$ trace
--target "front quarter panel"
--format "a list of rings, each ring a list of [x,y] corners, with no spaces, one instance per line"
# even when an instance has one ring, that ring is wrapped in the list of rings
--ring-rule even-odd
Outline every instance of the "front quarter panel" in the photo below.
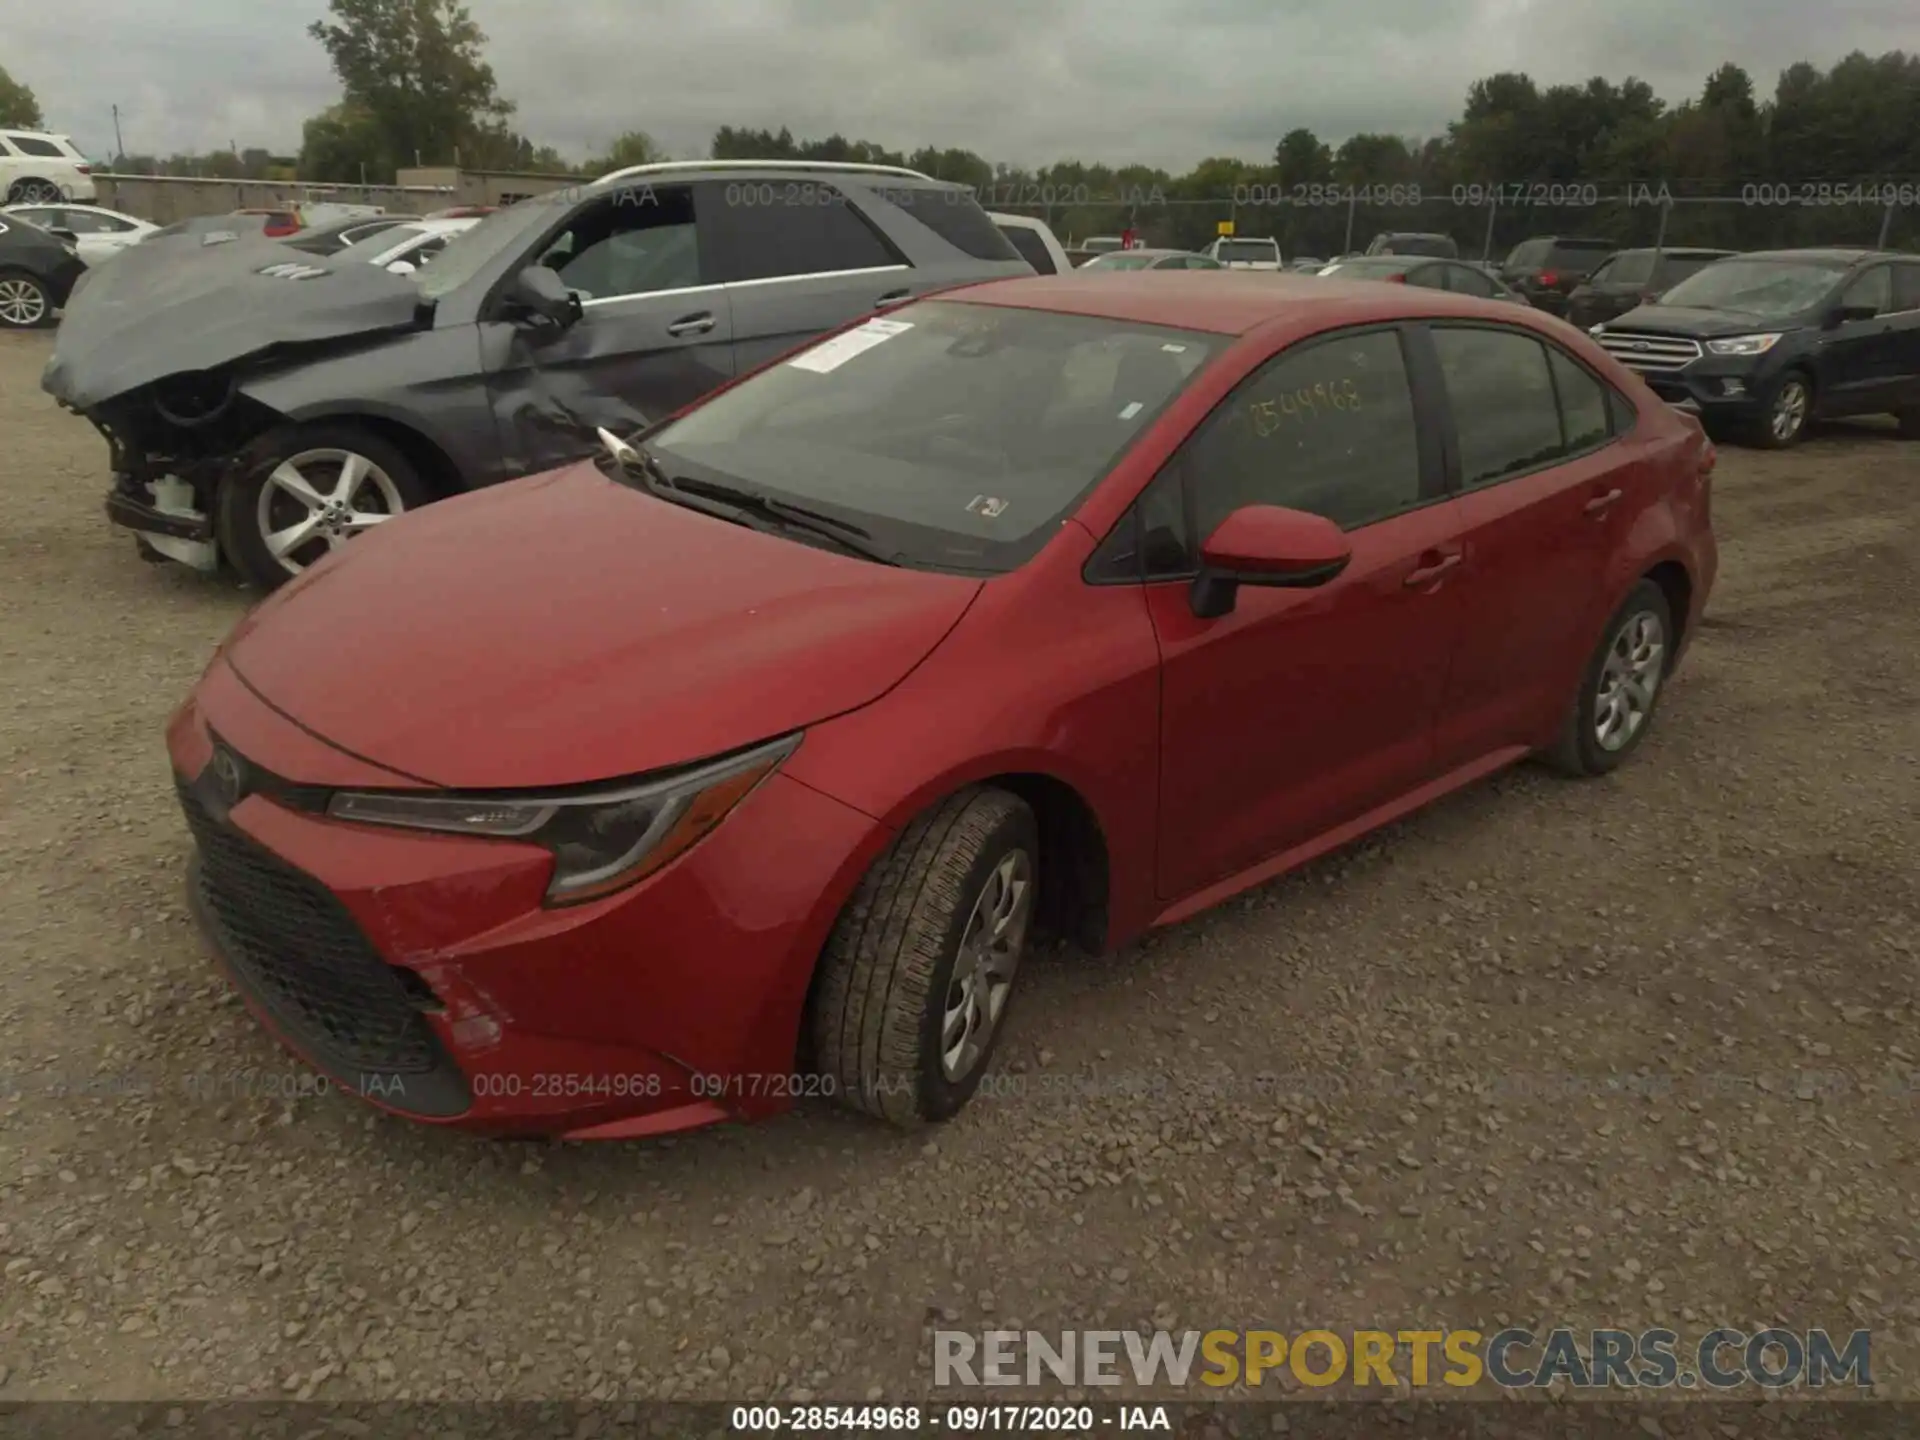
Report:
[[[990,582],[963,621],[925,663],[880,701],[815,729],[786,767],[787,773],[897,830],[949,794],[999,775],[1042,775],[1072,787],[1092,811],[1107,849],[1111,900],[1109,944],[1120,944],[1157,914],[1152,881],[1158,799],[1159,651],[1140,585],[1088,586],[1080,572],[1095,546],[1090,533],[1070,520],[1052,545],[1024,569]]]
[[[243,384],[242,392],[296,423],[370,416],[401,424],[427,438],[445,454],[468,487],[513,477],[503,471],[500,445],[481,367],[477,326],[452,324],[407,333],[372,348],[351,350],[259,376]]]

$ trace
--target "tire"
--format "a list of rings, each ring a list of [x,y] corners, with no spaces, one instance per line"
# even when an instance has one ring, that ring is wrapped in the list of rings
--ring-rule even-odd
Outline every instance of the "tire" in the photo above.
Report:
[[[1768,388],[1761,418],[1751,429],[1756,444],[1765,449],[1787,449],[1803,440],[1813,415],[1815,396],[1811,379],[1804,371],[1788,369]],[[1791,402],[1796,393],[1800,399],[1796,409]],[[1783,416],[1783,410],[1791,413]]]
[[[1653,581],[1642,579],[1633,588],[1609,622],[1584,673],[1558,739],[1542,758],[1554,769],[1577,778],[1604,775],[1619,767],[1637,748],[1650,728],[1673,663],[1675,628],[1666,594]],[[1621,704],[1629,704],[1629,695],[1618,688],[1615,677],[1624,664],[1631,668],[1635,654],[1640,656],[1638,677],[1643,684],[1652,676],[1643,702],[1624,712],[1616,707],[1610,697],[1617,694]],[[1603,709],[1622,719],[1635,715],[1624,734],[1615,727],[1605,740]],[[1646,654],[1649,642],[1655,649]]]
[[[391,442],[351,422],[284,427],[250,445],[221,486],[216,504],[216,526],[221,550],[246,583],[262,591],[271,591],[374,522],[365,516],[388,516],[419,508],[436,498],[411,461]],[[276,472],[291,464],[325,505],[324,509],[305,504],[289,489],[271,481]],[[311,533],[280,555],[268,537],[311,521]],[[349,463],[364,468],[350,495],[341,495],[337,488]]]
[[[27,178],[18,181],[9,189],[7,200],[8,205],[27,204],[57,204],[68,198],[62,187],[56,183],[35,178]]]
[[[838,921],[823,953],[808,1016],[811,1060],[843,1104],[907,1129],[951,1119],[976,1092],[1004,1032],[1037,896],[1038,827],[1026,802],[1003,790],[974,787],[955,795],[911,823],[869,871]],[[1004,921],[999,962],[990,973],[971,969],[977,952],[967,942],[996,911]],[[963,1017],[962,1043],[942,1043],[956,1011]],[[1003,984],[967,986],[968,974],[993,973]]]
[[[54,323],[55,309],[52,294],[40,279],[27,271],[16,269],[0,270],[0,329],[25,330],[43,328]]]

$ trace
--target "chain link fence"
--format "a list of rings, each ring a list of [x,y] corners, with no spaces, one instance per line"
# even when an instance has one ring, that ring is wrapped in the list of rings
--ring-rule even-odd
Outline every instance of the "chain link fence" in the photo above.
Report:
[[[1235,236],[1273,238],[1288,261],[1301,256],[1328,258],[1363,249],[1382,232],[1414,232],[1449,235],[1464,258],[1499,260],[1515,245],[1530,237],[1556,235],[1605,238],[1621,246],[1695,246],[1744,250],[1815,246],[1920,248],[1920,181],[1870,184],[1755,183],[1734,194],[1684,194],[1661,182],[1614,185],[1453,186],[1437,194],[1412,184],[1351,187],[1248,184],[1207,198],[1177,197],[1156,190],[1129,194],[1095,194],[1086,187],[984,186],[978,196],[987,209],[1040,216],[1070,250],[1097,236],[1117,236],[1130,229],[1145,246],[1202,249],[1231,224]]]

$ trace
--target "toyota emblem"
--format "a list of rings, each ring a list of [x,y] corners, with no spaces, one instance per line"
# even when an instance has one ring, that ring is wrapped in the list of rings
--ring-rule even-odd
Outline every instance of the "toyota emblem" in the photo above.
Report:
[[[245,779],[242,767],[237,757],[224,748],[216,748],[213,754],[211,765],[214,777],[227,804],[237,804],[244,794]]]
[[[1650,349],[1650,343],[1644,342],[1634,342],[1631,348],[1637,351],[1645,351]]]

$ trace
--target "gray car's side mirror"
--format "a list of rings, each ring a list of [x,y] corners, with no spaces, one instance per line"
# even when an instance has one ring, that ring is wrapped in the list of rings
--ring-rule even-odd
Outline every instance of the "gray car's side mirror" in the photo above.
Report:
[[[516,310],[547,324],[565,328],[578,322],[582,315],[581,301],[557,272],[545,266],[530,265],[517,272],[506,293],[507,302]]]

